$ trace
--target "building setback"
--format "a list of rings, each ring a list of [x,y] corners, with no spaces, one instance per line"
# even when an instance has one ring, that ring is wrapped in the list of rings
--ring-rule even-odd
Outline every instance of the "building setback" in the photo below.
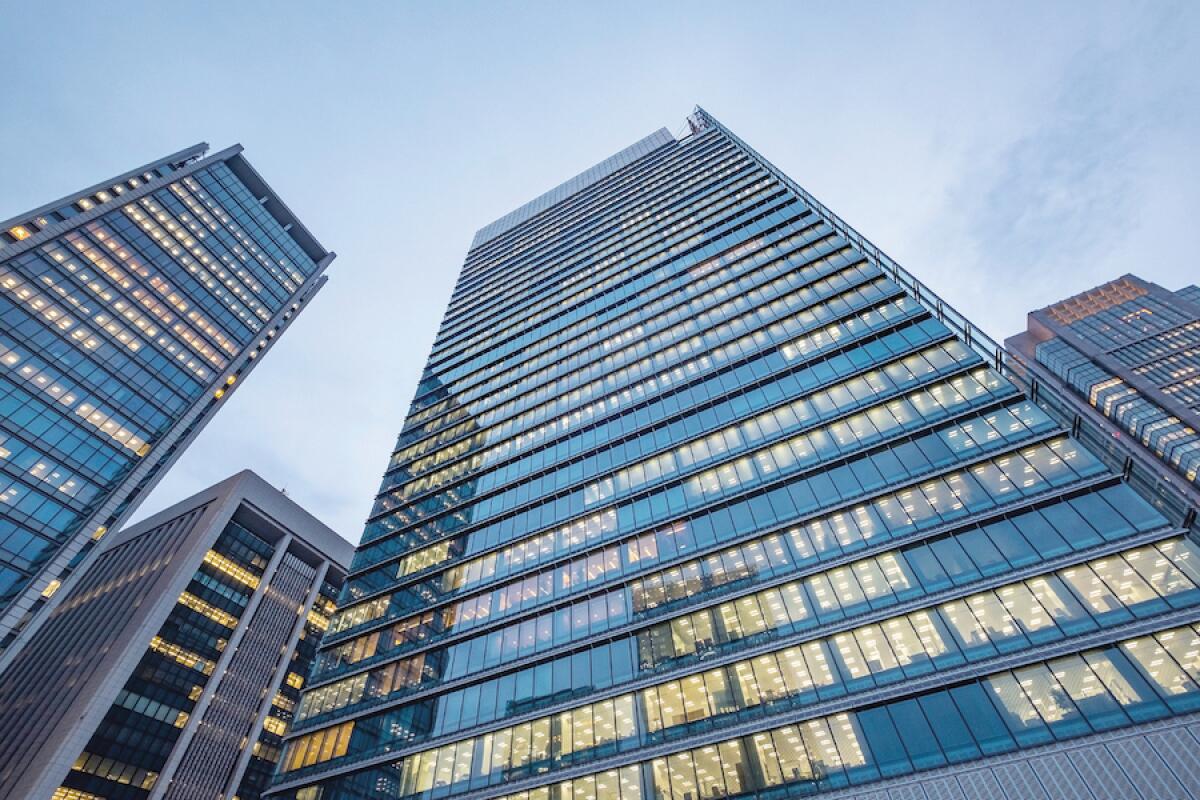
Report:
[[[100,549],[95,560],[0,677],[0,796],[62,800],[209,800],[220,797],[254,800],[269,781],[317,643],[329,620],[353,547],[251,471],[244,471],[111,537]]]
[[[141,167],[0,224],[0,671],[20,646],[20,633],[42,616],[65,581],[85,563],[98,540],[117,529],[324,282],[323,272],[332,258],[267,185],[235,146],[206,157],[203,143]]]
[[[300,704],[270,795],[297,800],[452,798],[524,800],[704,800],[721,797],[1034,798],[1083,796],[1166,798],[1199,793],[1194,727],[1200,696],[1200,568],[1194,508],[1126,458],[1119,444],[1079,420],[1051,387],[1014,384],[1000,348],[704,111],[697,108],[681,138],[662,129],[478,232],[473,241]]]
[[[1029,314],[1026,331],[1008,339],[1005,344],[1039,379],[1073,398],[1082,411],[1117,436],[1126,437],[1138,455],[1159,459],[1184,480],[1176,480],[1194,504],[1200,503],[1200,288],[1192,285],[1174,292],[1130,274]]]

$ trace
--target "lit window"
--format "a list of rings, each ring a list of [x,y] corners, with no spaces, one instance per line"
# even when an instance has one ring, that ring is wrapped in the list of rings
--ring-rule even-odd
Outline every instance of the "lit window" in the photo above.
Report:
[[[236,628],[238,621],[237,617],[204,601],[189,592],[185,591],[178,600],[179,604],[191,609],[228,628]]]
[[[222,572],[236,581],[252,588],[257,588],[259,581],[258,577],[232,560],[213,550],[209,550],[205,555],[204,562]]]
[[[281,737],[286,733],[287,727],[287,723],[277,717],[268,716],[264,719],[263,728],[270,733]]]

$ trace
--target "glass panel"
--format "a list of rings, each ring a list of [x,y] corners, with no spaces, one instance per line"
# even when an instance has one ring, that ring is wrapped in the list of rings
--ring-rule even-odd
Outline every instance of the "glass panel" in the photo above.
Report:
[[[999,673],[984,680],[983,684],[990,691],[1003,720],[1016,740],[1023,748],[1051,741],[1053,737],[1030,700],[1015,678],[1009,673]]]
[[[945,764],[946,760],[925,716],[916,700],[906,700],[889,704],[888,710],[914,766],[918,770],[931,768]]]
[[[943,691],[919,697],[918,701],[928,720],[946,758],[951,762],[962,761],[979,757],[981,753],[963,719],[948,693]]]
[[[1069,591],[1063,581],[1054,575],[1045,575],[1029,580],[1027,585],[1041,605],[1046,609],[1060,629],[1069,634],[1073,635],[1097,629],[1096,623],[1073,593]]]
[[[829,728],[832,732],[840,756],[841,764],[847,771],[847,776],[851,782],[862,782],[878,778],[879,774],[870,761],[861,727],[854,715],[842,713],[828,717]]]
[[[653,795],[654,800],[672,800],[670,776],[667,764],[667,759],[663,758],[656,758],[651,763]]]
[[[749,768],[745,754],[740,740],[721,742],[718,746],[725,783],[728,792],[732,795],[749,789],[751,785]]]
[[[848,781],[841,767],[842,761],[830,732],[828,722],[824,719],[808,720],[799,726],[801,731],[804,744],[815,773],[819,776],[823,776],[823,785],[829,787],[846,786]]]
[[[1063,579],[1074,591],[1077,598],[1091,609],[1094,617],[1104,625],[1111,625],[1126,621],[1132,618],[1129,612],[1114,591],[1086,564],[1063,570],[1059,573]]]
[[[698,788],[696,782],[695,772],[690,753],[686,752],[673,754],[667,758],[671,783],[673,800],[695,800],[698,796]]]
[[[1051,661],[1048,666],[1055,679],[1063,688],[1094,730],[1101,730],[1130,724],[1129,720],[1099,678],[1080,656],[1071,656]]]
[[[1002,587],[996,592],[1006,609],[1033,643],[1043,643],[1062,638],[1062,634],[1052,620],[1050,615],[1042,606],[1027,585],[1022,582]]]
[[[1197,692],[1197,685],[1193,679],[1169,654],[1155,637],[1144,637],[1121,643],[1120,647],[1143,671],[1146,676],[1165,698],[1169,706],[1178,711],[1195,707],[1194,698]]]
[[[753,744],[758,765],[761,771],[765,785],[770,786],[781,784],[784,779],[772,737],[767,733],[760,733],[752,736],[751,740]]]
[[[993,656],[996,652],[989,641],[989,637],[964,601],[957,600],[942,604],[938,609],[942,617],[947,620],[958,641],[959,646],[969,659],[977,659]]]
[[[1089,564],[1095,572],[1114,592],[1120,600],[1138,616],[1147,616],[1167,610],[1167,605],[1160,598],[1157,592],[1142,578],[1122,555],[1093,560]],[[1150,563],[1159,554],[1152,548],[1141,548],[1129,552],[1131,556]]]
[[[1059,684],[1046,666],[1040,664],[1013,671],[1014,676],[1031,700],[1039,713],[1056,737],[1063,738],[1074,736],[1087,732],[1088,726],[1063,687]]]
[[[1169,713],[1154,691],[1139,672],[1117,648],[1111,648],[1102,652],[1093,651],[1083,654],[1084,659],[1131,718],[1136,721],[1144,721],[1161,717]]]
[[[877,683],[883,683],[903,677],[899,663],[879,625],[869,625],[855,630],[854,634],[869,670]]]
[[[870,749],[876,764],[883,777],[905,774],[912,771],[913,767],[893,723],[886,707],[877,707],[858,712],[857,716],[867,736]]]
[[[994,705],[989,699],[982,686],[975,683],[953,688],[949,693],[984,754],[990,754],[1006,752],[1014,748],[1015,744]]]
[[[714,798],[724,797],[726,793],[724,778],[717,747],[712,745],[692,750],[693,760],[696,773],[696,782],[699,789],[699,797],[703,800]]]

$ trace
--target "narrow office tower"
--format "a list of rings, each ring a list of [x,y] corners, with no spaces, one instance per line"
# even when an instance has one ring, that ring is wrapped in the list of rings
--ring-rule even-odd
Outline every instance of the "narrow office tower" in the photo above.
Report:
[[[234,146],[204,158],[208,146],[202,143],[0,224],[0,671],[12,658],[19,633],[42,616],[69,575],[78,572],[98,540],[124,522],[143,498],[325,280],[322,273],[333,258],[298,221]]]
[[[1028,314],[1027,330],[1005,341],[1009,350],[1024,358],[1030,370],[1043,382],[1055,384],[1100,425],[1132,441],[1135,452],[1158,459],[1184,479],[1181,484],[1193,504],[1200,503],[1200,288],[1193,285],[1174,292],[1132,275],[1128,275]]]
[[[1095,796],[1162,799],[1200,792],[1194,733],[1200,694],[1200,572],[1192,508],[1134,468],[1124,475],[1117,444],[1074,419],[1050,389],[1029,393],[1009,379],[1002,350],[708,114],[697,109],[681,139],[661,130],[479,231],[471,247],[306,689],[270,793],[295,800],[454,798],[522,800],[704,800],[727,797],[1030,798]]]
[[[305,677],[326,626],[353,547],[254,473],[244,471],[111,537],[98,551],[96,560],[32,636],[0,680],[0,797],[45,800],[256,800],[270,780]]]

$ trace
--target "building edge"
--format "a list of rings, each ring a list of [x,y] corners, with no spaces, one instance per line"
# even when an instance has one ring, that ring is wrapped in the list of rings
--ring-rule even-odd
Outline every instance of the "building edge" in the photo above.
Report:
[[[12,637],[0,650],[0,675],[57,603],[56,599],[69,590],[94,559],[95,545],[107,532],[120,528],[216,413],[224,399],[233,392],[327,282],[326,271],[337,253],[325,250],[292,213],[280,197],[243,156],[240,143],[206,156],[208,144],[202,143],[150,162],[149,166],[178,165],[178,169],[121,195],[124,203],[149,194],[182,177],[214,164],[236,160],[239,165],[234,173],[251,187],[265,207],[290,235],[297,227],[307,239],[308,247],[298,238],[292,237],[310,255],[319,250],[316,268],[263,327],[259,347],[246,347],[237,361],[215,376],[203,392],[208,399],[178,419],[142,461],[122,481],[121,485],[87,518],[0,615],[0,641]],[[100,204],[64,222],[55,223],[0,252],[6,259],[39,245],[112,210],[108,204]],[[65,196],[63,203],[110,184],[114,179]],[[61,202],[57,200],[12,219],[24,220]],[[117,177],[142,174],[136,170]]]

